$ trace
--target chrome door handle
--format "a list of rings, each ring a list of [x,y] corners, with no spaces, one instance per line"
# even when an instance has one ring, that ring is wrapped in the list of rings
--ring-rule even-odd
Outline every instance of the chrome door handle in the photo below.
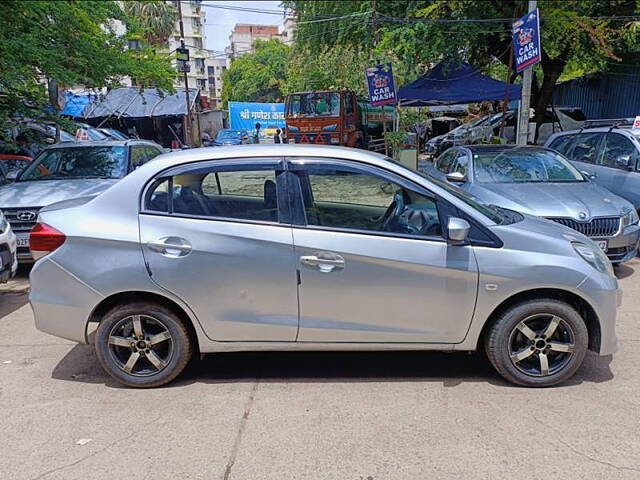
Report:
[[[192,250],[191,244],[185,239],[178,237],[164,237],[155,241],[151,241],[146,244],[148,248],[154,251],[170,257],[180,257],[189,254]]]
[[[345,266],[345,260],[340,255],[325,253],[309,256],[300,256],[300,263],[305,266],[318,269],[321,273],[329,273],[335,270],[342,270]]]

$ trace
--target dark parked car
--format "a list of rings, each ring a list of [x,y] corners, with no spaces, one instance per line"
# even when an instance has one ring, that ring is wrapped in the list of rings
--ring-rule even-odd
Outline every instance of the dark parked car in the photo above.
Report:
[[[226,145],[237,145],[249,143],[249,138],[248,134],[245,130],[223,129],[217,132],[215,140],[211,144],[217,146]]]

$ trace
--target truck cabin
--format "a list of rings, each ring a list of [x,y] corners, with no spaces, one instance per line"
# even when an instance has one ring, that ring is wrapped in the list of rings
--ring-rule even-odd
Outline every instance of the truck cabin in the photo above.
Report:
[[[331,90],[293,93],[287,96],[285,111],[287,127],[287,137],[290,143],[307,143],[356,146],[361,138],[359,113],[356,96],[352,91],[344,90]]]

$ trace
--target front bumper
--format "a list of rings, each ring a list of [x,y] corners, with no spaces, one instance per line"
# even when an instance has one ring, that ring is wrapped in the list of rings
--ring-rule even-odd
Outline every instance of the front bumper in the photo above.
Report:
[[[618,349],[618,338],[615,331],[615,327],[617,312],[622,300],[622,291],[618,286],[617,279],[600,274],[587,276],[577,288],[583,298],[587,299],[596,314],[600,329],[599,339],[595,336],[594,341],[590,340],[590,348],[600,355],[603,356],[614,354]]]
[[[0,234],[0,283],[4,283],[14,276],[17,270],[18,262],[16,252],[16,237],[10,230],[1,236]]]
[[[640,237],[640,227],[637,223],[633,225],[630,225],[621,230],[618,234],[612,237],[596,237],[590,238],[594,241],[604,240],[608,242],[606,254],[612,263],[617,264],[627,261],[635,257],[638,251],[638,244]]]

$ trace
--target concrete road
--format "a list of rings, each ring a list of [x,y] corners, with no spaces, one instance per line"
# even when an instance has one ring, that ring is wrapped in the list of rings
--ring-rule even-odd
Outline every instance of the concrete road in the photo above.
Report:
[[[0,479],[113,479],[117,478],[184,479],[513,479],[640,479],[640,260],[635,260],[617,270],[625,293],[618,326],[620,352],[611,359],[589,355],[577,376],[566,386],[541,390],[518,388],[505,384],[479,355],[428,353],[298,353],[220,354],[194,363],[180,380],[165,388],[144,391],[122,388],[101,371],[91,347],[80,346],[36,331],[24,291],[27,284],[24,277],[0,295]]]

